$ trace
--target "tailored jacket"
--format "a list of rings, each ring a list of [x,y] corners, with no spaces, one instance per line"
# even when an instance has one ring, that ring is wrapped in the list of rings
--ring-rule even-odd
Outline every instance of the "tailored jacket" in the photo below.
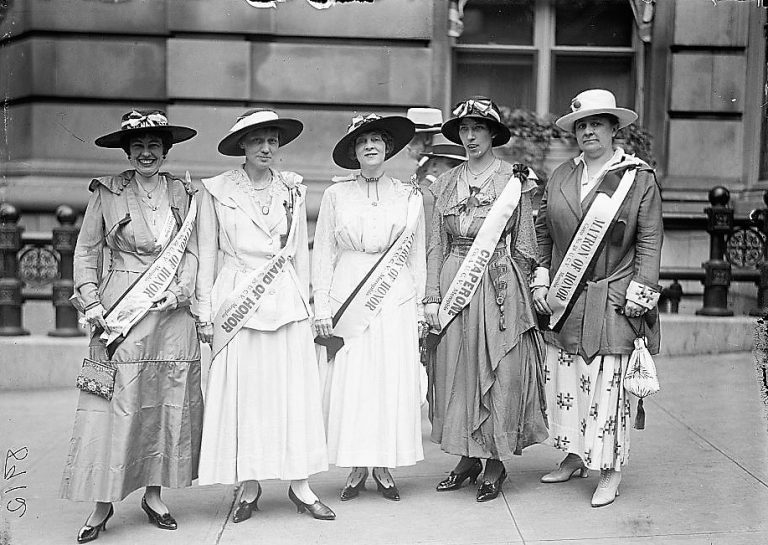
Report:
[[[88,187],[92,193],[84,217],[74,253],[74,275],[75,292],[83,306],[87,308],[99,302],[108,310],[131,284],[126,280],[144,272],[160,253],[148,223],[144,216],[135,185],[130,184],[135,175],[135,170],[127,170],[117,175],[93,179]],[[169,289],[176,296],[179,306],[188,306],[194,289],[197,266],[197,240],[194,231]],[[197,191],[184,181],[168,173],[159,173],[167,182],[171,211],[175,218],[178,230],[187,214],[190,203],[190,196]],[[105,275],[102,279],[102,261]]]
[[[633,341],[636,336],[626,317],[617,313],[616,309],[625,305],[630,284],[636,283],[653,292],[661,291],[658,282],[663,232],[660,191],[654,174],[649,166],[637,168],[635,180],[618,212],[616,220],[605,236],[594,267],[585,276],[586,288],[581,291],[559,333],[544,331],[545,339],[569,352],[585,355],[588,360],[596,354],[585,354],[581,343],[586,332],[599,335],[599,354],[630,354],[634,348]],[[540,266],[548,269],[550,278],[554,278],[581,220],[598,192],[608,191],[601,180],[595,190],[582,202],[580,198],[580,185],[584,164],[569,160],[558,167],[551,176],[542,199],[536,221],[537,242],[539,246]],[[660,333],[657,307],[647,313],[645,328],[649,350],[653,355],[659,351]],[[639,330],[641,319],[632,318],[632,324]],[[619,179],[624,171],[618,171]]]
[[[273,172],[277,187],[272,206],[280,208],[267,215],[260,214],[254,201],[241,187],[243,183],[250,183],[243,169],[233,169],[212,178],[202,180],[203,187],[198,224],[200,247],[200,262],[196,290],[199,319],[205,322],[212,321],[222,303],[249,274],[263,268],[281,249],[281,235],[287,235],[289,227],[283,207],[294,196],[292,222],[297,222],[297,245],[295,255],[291,257],[283,272],[271,284],[254,315],[245,323],[243,327],[265,331],[273,331],[290,322],[304,320],[310,316],[309,297],[309,260],[306,213],[298,214],[299,203],[306,199],[306,187],[301,182],[301,176],[292,172]]]

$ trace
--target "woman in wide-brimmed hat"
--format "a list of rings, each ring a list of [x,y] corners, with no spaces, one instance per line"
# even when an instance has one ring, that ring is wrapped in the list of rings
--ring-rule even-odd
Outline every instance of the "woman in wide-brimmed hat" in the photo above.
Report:
[[[318,217],[313,254],[313,279],[317,332],[322,337],[341,336],[345,344],[335,355],[328,371],[326,382],[326,405],[329,460],[338,466],[353,468],[341,493],[342,502],[356,497],[364,487],[370,466],[379,491],[387,499],[400,500],[399,491],[389,469],[414,464],[423,458],[420,423],[420,382],[422,369],[418,353],[418,326],[424,282],[424,231],[421,195],[415,186],[390,177],[385,173],[385,161],[401,150],[412,139],[415,125],[405,117],[371,115],[354,117],[347,131],[334,148],[333,159],[341,167],[359,172],[339,180],[324,192]],[[362,287],[339,319],[339,309],[379,262],[370,279],[379,281],[370,288]],[[394,259],[379,259],[393,244]]]
[[[171,147],[196,135],[192,128],[170,125],[164,112],[133,110],[123,116],[120,129],[95,140],[99,147],[124,149],[132,168],[117,175],[93,179],[90,184],[92,194],[83,219],[74,254],[75,297],[92,329],[88,360],[116,369],[111,400],[83,390],[79,399],[71,444],[60,495],[65,498],[98,503],[78,534],[78,543],[95,540],[114,512],[112,502],[120,501],[137,488],[146,487],[141,506],[151,522],[163,529],[175,530],[177,525],[160,496],[160,487],[186,487],[197,477],[203,407],[200,380],[200,353],[193,319],[188,309],[197,267],[197,247],[194,226],[191,184],[160,170]],[[120,304],[138,299],[132,287],[158,257],[175,253],[174,259],[180,261],[168,285],[153,295],[154,305],[132,328],[121,321]],[[96,382],[89,381],[85,368],[78,386],[99,391]],[[190,237],[187,245],[176,245],[176,234]],[[101,263],[107,249],[106,270],[101,275]]]
[[[663,233],[660,192],[653,172],[646,163],[628,154],[613,142],[618,130],[637,120],[636,113],[616,106],[615,96],[607,90],[594,89],[582,92],[571,101],[571,111],[556,121],[560,128],[574,133],[582,154],[558,167],[550,178],[539,209],[536,226],[541,262],[532,285],[535,308],[555,331],[545,330],[548,416],[550,425],[550,442],[567,454],[558,469],[542,477],[542,483],[567,482],[573,475],[588,477],[588,469],[600,470],[601,477],[591,500],[594,507],[610,504],[618,494],[622,467],[629,455],[630,407],[622,382],[636,335],[632,328],[645,329],[649,351],[658,353],[659,333],[656,305],[659,293],[658,279]],[[583,224],[586,236],[574,236]]]
[[[546,439],[542,370],[542,355],[527,280],[537,256],[532,210],[532,194],[536,186],[534,173],[522,164],[511,165],[496,157],[492,149],[508,142],[511,133],[501,121],[498,107],[487,97],[473,97],[458,104],[441,131],[447,139],[464,147],[469,160],[438,177],[431,188],[436,197],[427,257],[426,320],[440,336],[435,352],[429,355],[432,438],[447,453],[462,456],[455,469],[436,486],[440,492],[459,489],[467,479],[475,483],[485,464],[483,479],[475,494],[478,502],[496,499],[507,474],[503,462],[522,452],[523,448]]]
[[[274,168],[277,153],[301,133],[304,125],[298,120],[281,117],[272,110],[256,109],[243,113],[217,147],[223,155],[245,158],[242,166],[205,180],[199,221],[200,259],[196,292],[199,304],[199,331],[202,342],[212,343],[213,360],[208,380],[200,466],[200,484],[242,482],[233,519],[237,523],[249,519],[262,492],[259,481],[269,479],[291,480],[288,496],[300,512],[306,511],[317,519],[331,520],[336,515],[318,499],[309,486],[308,477],[328,468],[318,370],[310,321],[309,290],[309,260],[306,212],[306,189],[299,174]]]

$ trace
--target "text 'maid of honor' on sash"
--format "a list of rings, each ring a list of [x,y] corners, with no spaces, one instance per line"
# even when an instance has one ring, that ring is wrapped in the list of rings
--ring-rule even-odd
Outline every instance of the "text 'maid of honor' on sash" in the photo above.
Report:
[[[459,314],[470,302],[481,281],[489,261],[501,237],[506,224],[519,204],[522,192],[522,183],[514,174],[510,179],[492,207],[480,228],[466,256],[462,262],[459,269],[442,299],[438,313],[438,319],[443,331],[455,316]]]
[[[143,318],[153,305],[153,298],[167,290],[176,274],[194,227],[197,212],[196,197],[192,195],[186,217],[177,234],[168,243],[176,222],[170,211],[158,244],[167,244],[150,266],[107,313],[104,317],[111,331],[108,335],[105,331],[101,336],[108,347],[118,340],[126,337],[131,328]],[[187,181],[191,184],[189,173],[187,172]]]
[[[212,349],[212,357],[216,356],[255,313],[267,297],[280,297],[279,293],[270,294],[269,290],[270,286],[279,275],[285,272],[295,254],[297,246],[297,226],[300,221],[292,221],[289,233],[285,246],[271,259],[262,267],[249,274],[237,285],[233,291],[222,303],[213,320],[213,327],[214,331]],[[300,217],[304,214],[305,198],[297,199],[295,217]]]
[[[596,258],[602,242],[612,224],[636,177],[637,168],[628,168],[624,173],[615,192],[611,196],[598,190],[596,197],[581,222],[552,281],[547,297],[547,302],[552,311],[549,321],[549,328],[557,332],[567,316],[573,302],[583,287],[582,283],[585,273]],[[609,172],[630,166],[636,167],[644,164],[637,159],[633,161],[625,161],[612,167]]]
[[[368,276],[334,326],[334,335],[344,338],[352,338],[362,333],[367,328],[371,321],[381,310],[382,304],[407,262],[415,237],[422,206],[422,197],[420,192],[415,189],[409,197],[405,228],[393,245],[389,249]]]

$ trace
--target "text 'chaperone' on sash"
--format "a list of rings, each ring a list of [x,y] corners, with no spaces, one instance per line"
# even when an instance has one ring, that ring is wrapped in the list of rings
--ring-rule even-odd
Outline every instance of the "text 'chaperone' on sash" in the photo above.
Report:
[[[622,168],[626,169],[615,191],[610,195],[599,189],[592,204],[582,220],[570,244],[550,286],[546,301],[552,310],[548,325],[550,329],[557,331],[561,328],[579,294],[584,287],[584,276],[598,256],[603,241],[615,219],[634,182],[638,167],[645,164],[636,159],[622,162],[612,167],[608,173]]]
[[[299,221],[293,221],[284,247],[262,267],[248,274],[222,303],[213,320],[213,330],[212,359],[216,356],[255,313],[267,297],[281,297],[280,293],[270,293],[270,286],[280,274],[284,273],[289,266],[297,248],[297,234]],[[300,217],[304,214],[305,198],[297,199],[295,217]]]
[[[522,194],[522,182],[518,179],[518,175],[512,175],[508,181],[505,187],[496,200],[480,228],[471,246],[459,268],[447,291],[443,294],[438,313],[439,323],[443,332],[448,325],[470,302],[481,281],[488,264],[508,222],[518,205]]]
[[[157,245],[164,246],[160,254],[106,314],[105,319],[110,329],[110,333],[102,333],[101,338],[106,341],[108,354],[113,352],[117,342],[125,338],[132,327],[142,319],[154,304],[153,298],[167,290],[175,276],[194,228],[197,211],[196,200],[194,194],[190,200],[189,209],[185,219],[175,236],[170,240],[170,236],[175,228],[175,219],[170,211]],[[188,171],[186,180],[191,183]]]
[[[385,300],[403,268],[407,263],[410,252],[416,236],[416,231],[421,213],[423,200],[419,190],[415,188],[409,196],[405,228],[398,238],[387,251],[360,288],[334,326],[334,335],[344,338],[352,338],[362,333],[381,310]]]

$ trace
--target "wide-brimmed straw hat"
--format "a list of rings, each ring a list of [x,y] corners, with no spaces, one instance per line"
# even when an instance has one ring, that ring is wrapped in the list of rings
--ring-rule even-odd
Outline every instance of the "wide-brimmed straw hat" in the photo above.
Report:
[[[502,123],[500,111],[497,105],[488,98],[481,96],[476,96],[459,103],[454,109],[452,113],[454,117],[445,122],[442,127],[441,132],[449,140],[457,144],[462,145],[459,135],[459,126],[462,119],[469,118],[482,119],[490,126],[492,131],[496,133],[491,143],[495,147],[505,144],[509,141],[511,134],[507,126]]]
[[[239,144],[242,137],[254,130],[265,128],[275,128],[279,134],[279,146],[283,147],[298,137],[303,130],[303,123],[299,120],[288,118],[280,118],[275,111],[267,109],[255,109],[247,111],[240,116],[224,138],[218,144],[218,152],[227,156],[243,156],[246,152]]]
[[[406,117],[414,123],[416,133],[435,134],[440,133],[442,123],[443,119],[441,110],[429,107],[412,107],[407,110]]]
[[[366,116],[361,115],[353,117],[345,135],[336,144],[333,151],[333,160],[338,166],[348,169],[355,169],[360,168],[359,162],[350,151],[354,146],[355,141],[359,135],[370,132],[386,132],[392,139],[393,146],[384,157],[386,161],[403,149],[411,140],[415,133],[415,124],[407,118],[402,116],[391,116],[383,117],[376,114],[370,114]]]
[[[466,149],[462,146],[451,142],[440,133],[433,142],[430,151],[422,153],[422,157],[433,158],[444,158],[453,159],[459,161],[467,161]]]
[[[568,131],[573,132],[575,121],[589,116],[603,114],[610,114],[616,117],[619,122],[619,128],[625,127],[637,120],[638,116],[635,112],[629,109],[616,107],[616,98],[613,93],[607,90],[601,89],[590,89],[582,92],[572,99],[570,107],[572,111],[556,120],[556,125],[562,129]]]
[[[158,110],[132,110],[121,117],[120,129],[95,139],[96,146],[107,148],[122,148],[124,140],[138,134],[147,133],[165,133],[170,140],[171,144],[182,142],[190,139],[196,135],[197,131],[188,127],[174,125],[170,125],[165,112]]]

